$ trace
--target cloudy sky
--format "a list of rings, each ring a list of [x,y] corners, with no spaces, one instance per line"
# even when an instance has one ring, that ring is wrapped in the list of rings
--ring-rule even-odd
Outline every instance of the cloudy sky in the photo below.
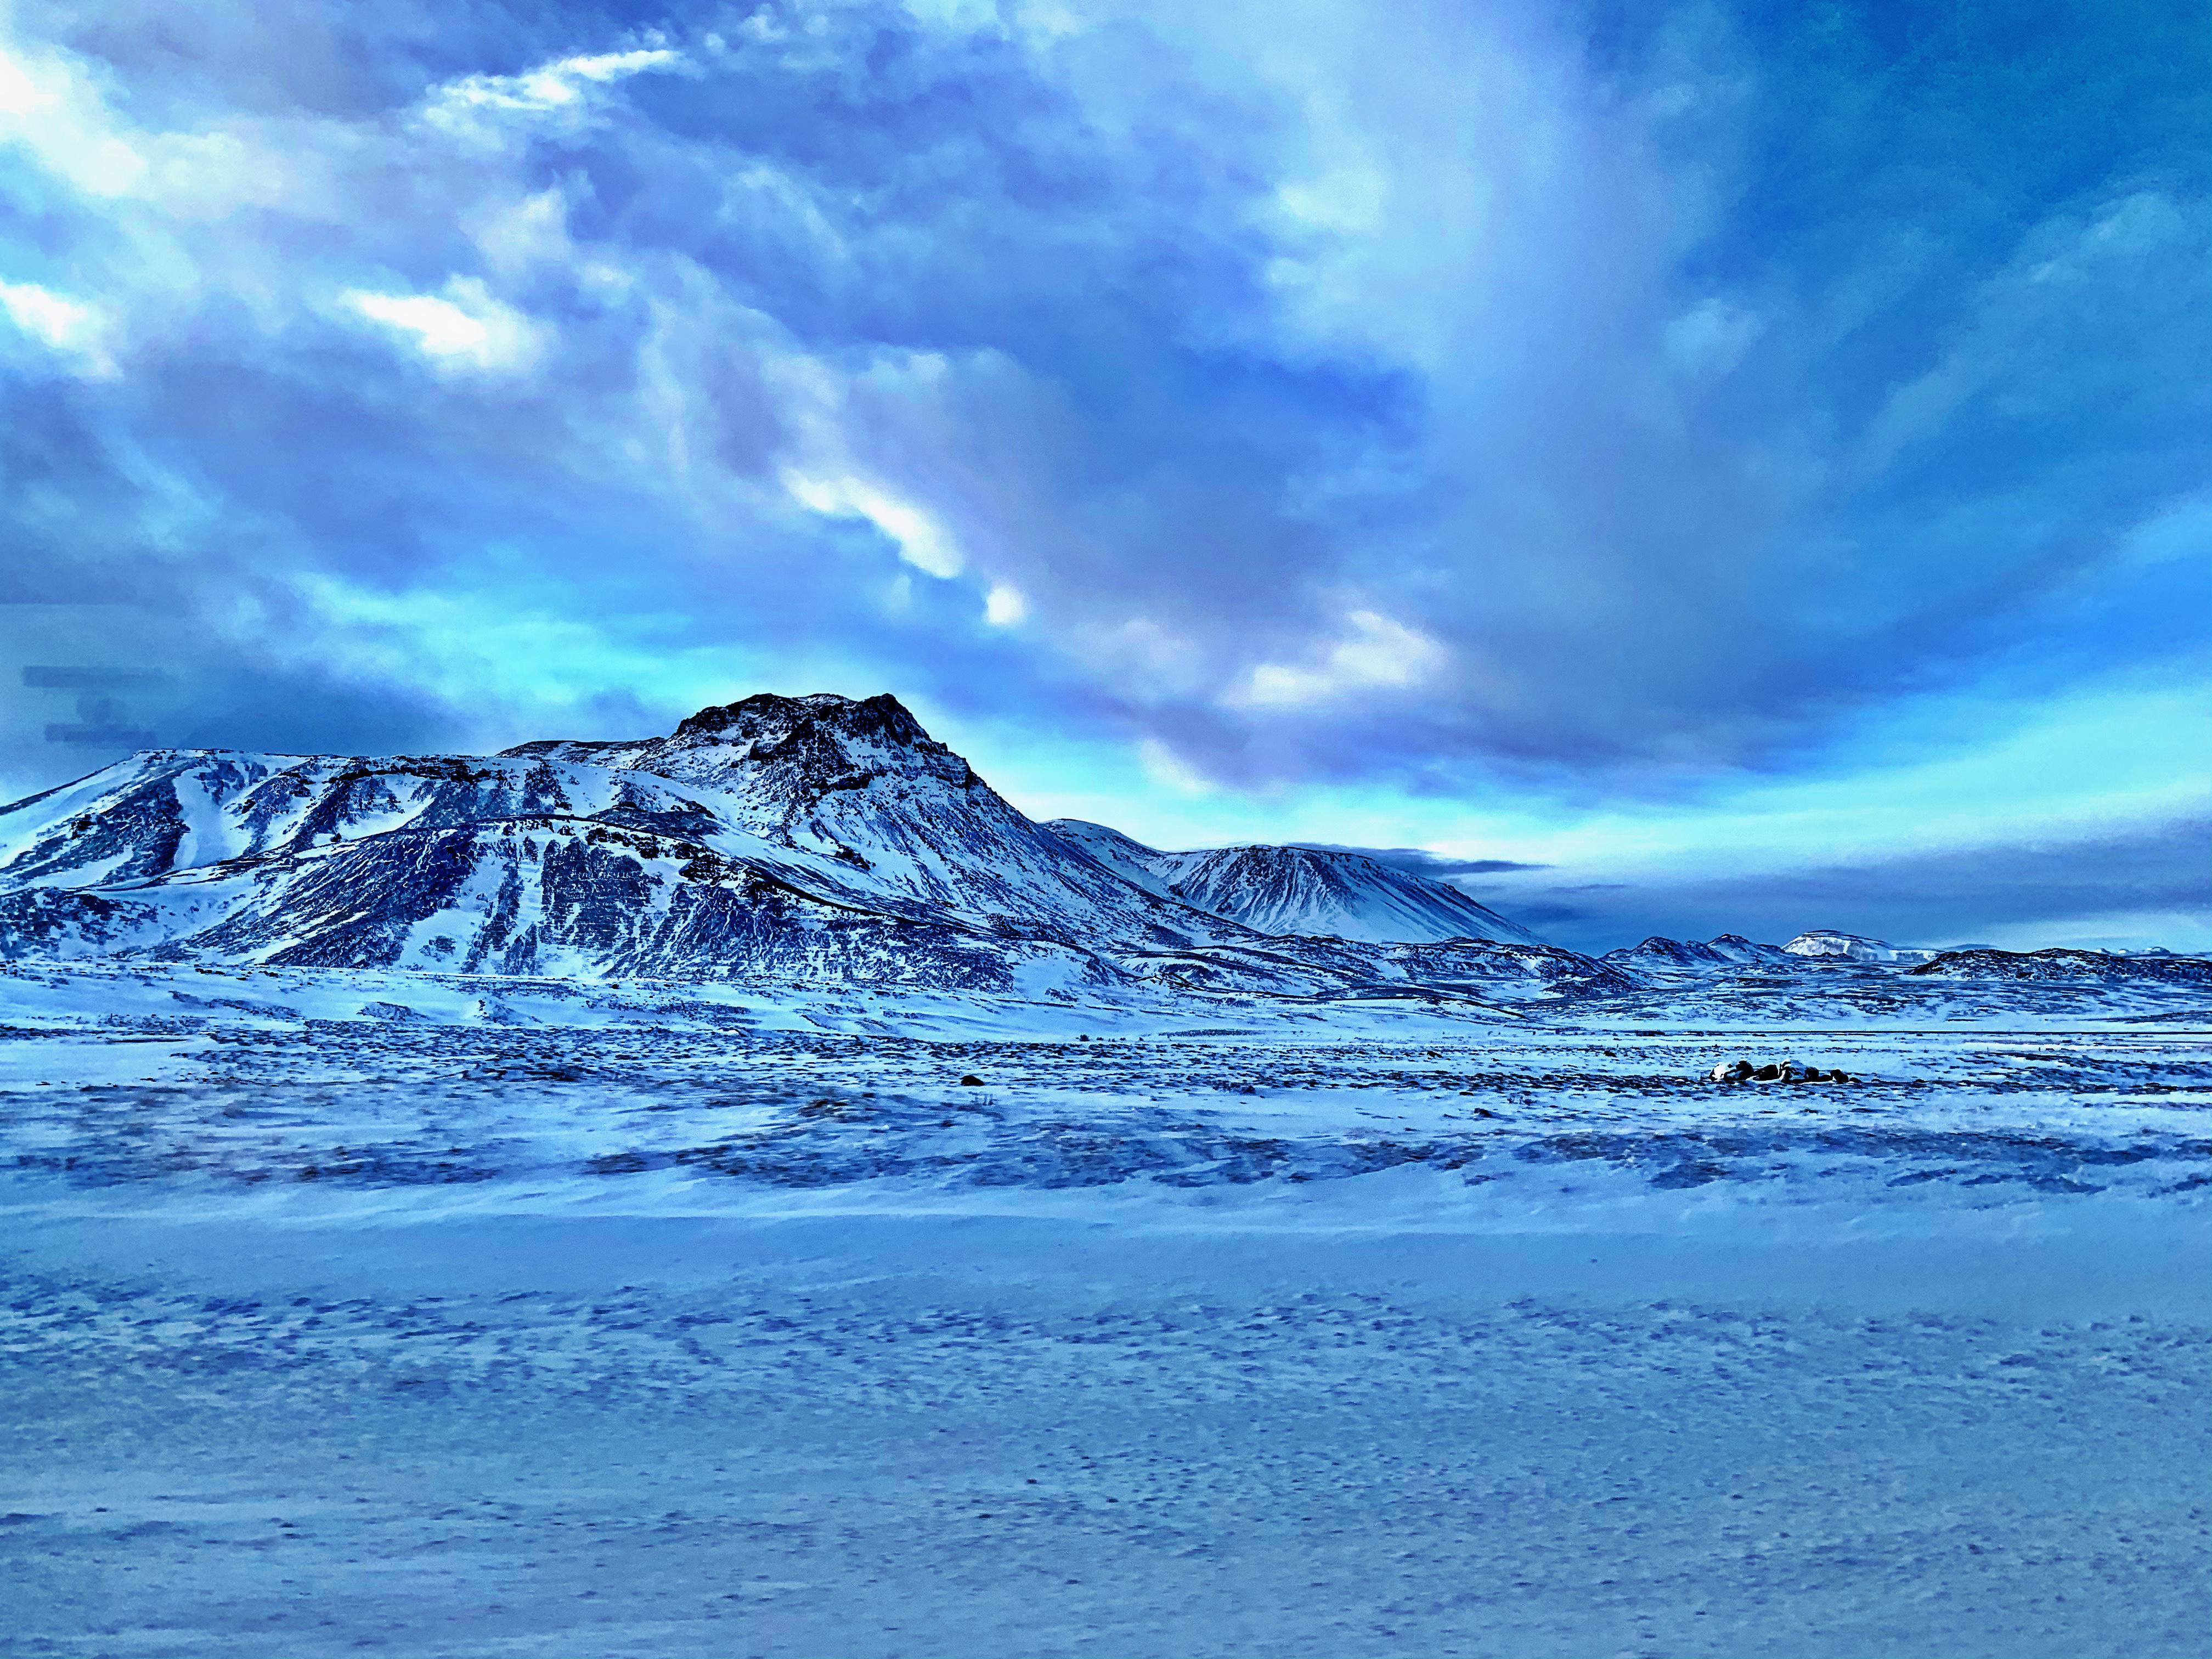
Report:
[[[2212,944],[2212,49],[2200,3],[1866,7],[1188,0],[684,6],[0,2],[0,797],[75,776],[142,743],[350,751],[488,748],[538,736],[637,735],[751,690],[895,692],[1026,811],[1096,817],[1170,847],[1264,838],[1394,849],[1570,944],[1832,925],[1917,942]]]

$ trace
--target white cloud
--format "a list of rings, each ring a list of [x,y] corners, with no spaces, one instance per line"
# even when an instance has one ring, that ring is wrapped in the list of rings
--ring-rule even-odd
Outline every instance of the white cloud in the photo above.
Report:
[[[550,72],[568,82],[609,82],[653,69],[668,66],[678,62],[678,54],[672,51],[655,48],[614,53],[575,56],[549,67],[550,71],[539,71],[528,77],[533,82]]]
[[[1103,679],[1123,689],[1130,695],[1154,702],[1205,696],[1214,681],[1205,643],[1148,617],[1138,615],[1113,628],[1089,627],[1068,634],[1063,642]]]
[[[138,185],[149,165],[139,150],[112,130],[116,125],[96,88],[58,53],[34,58],[0,45],[0,139],[20,143],[47,169],[88,195],[112,197],[127,194]]]
[[[985,612],[987,621],[994,626],[1011,627],[1023,621],[1028,614],[1028,605],[1024,595],[1017,588],[1006,584],[994,584],[987,592]]]
[[[471,238],[493,269],[511,273],[540,263],[571,260],[574,252],[567,225],[567,202],[561,189],[550,188],[520,198],[495,202],[469,224]]]
[[[1146,775],[1155,781],[1179,793],[1196,796],[1214,793],[1218,787],[1209,779],[1181,759],[1170,748],[1158,739],[1147,738],[1139,741],[1138,750],[1139,761]]]
[[[1431,677],[1443,663],[1447,653],[1435,640],[1379,613],[1363,610],[1347,614],[1350,633],[1329,647],[1315,665],[1304,666],[1270,663],[1256,665],[1223,701],[1233,708],[1308,707],[1327,702],[1345,693],[1376,688],[1410,686]]]
[[[2108,205],[2087,222],[2075,211],[2059,212],[2030,228],[2009,263],[1984,282],[1942,356],[1921,374],[1897,387],[1865,427],[1859,465],[1865,476],[1877,475],[1915,447],[1930,442],[1954,426],[1977,399],[1994,395],[2031,406],[2080,361],[2096,362],[2103,353],[2084,347],[2082,329],[2122,326],[2143,314],[2137,297],[2160,272],[2198,273],[2202,267],[2204,226],[2201,203],[2177,203],[2155,191],[2137,191]],[[2124,334],[2112,339],[2104,350],[2119,349]]]
[[[173,217],[218,222],[244,207],[281,207],[326,213],[336,198],[319,144],[328,131],[311,123],[239,117],[199,131],[153,131],[135,127],[110,106],[100,80],[70,54],[52,51],[35,56],[0,43],[0,146],[13,141],[48,173],[88,198],[151,204]]]
[[[787,469],[782,475],[782,483],[793,498],[814,513],[836,516],[861,517],[872,522],[896,544],[902,557],[916,568],[943,580],[957,576],[964,567],[964,557],[951,537],[929,512],[856,475],[819,476]]]
[[[440,86],[424,106],[424,117],[434,125],[459,130],[476,126],[489,114],[537,115],[573,112],[583,104],[591,88],[611,83],[643,72],[670,68],[681,61],[679,54],[669,49],[650,48],[622,52],[570,57],[513,76],[472,75]]]
[[[1276,204],[1290,218],[1318,230],[1348,236],[1370,236],[1386,229],[1384,211],[1389,195],[1391,179],[1381,168],[1369,162],[1349,163],[1340,161],[1312,178],[1287,182],[1277,187]]]
[[[118,372],[107,345],[109,325],[105,314],[96,308],[35,284],[0,282],[0,307],[17,329],[56,352],[75,359],[81,372],[89,378],[109,379]]]
[[[510,371],[527,366],[540,350],[539,330],[527,318],[495,299],[480,279],[458,276],[447,281],[443,296],[349,289],[340,298],[362,318],[411,336],[417,349],[440,365]]]

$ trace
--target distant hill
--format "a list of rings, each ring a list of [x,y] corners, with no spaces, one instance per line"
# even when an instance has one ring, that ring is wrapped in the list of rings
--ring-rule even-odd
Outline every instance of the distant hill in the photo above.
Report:
[[[1105,825],[1061,818],[1046,825],[1135,884],[1268,934],[1327,937],[1374,943],[1431,943],[1464,939],[1540,943],[1536,935],[1452,886],[1352,852],[1291,846],[1250,845],[1188,852],[1160,852]]]

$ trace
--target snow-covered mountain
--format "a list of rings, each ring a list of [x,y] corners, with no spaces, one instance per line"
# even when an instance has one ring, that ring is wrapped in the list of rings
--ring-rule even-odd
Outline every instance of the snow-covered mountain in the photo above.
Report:
[[[1801,933],[1780,948],[1793,957],[1818,959],[1843,959],[1855,962],[1892,964],[1927,963],[1938,952],[1921,947],[1899,947],[1881,940],[1830,929],[1815,929]]]
[[[1711,971],[1747,967],[1768,970],[1803,969],[1809,965],[1808,959],[1784,947],[1755,942],[1737,933],[1723,933],[1705,943],[1653,935],[1633,947],[1623,947],[1605,953],[1601,960],[1630,971],[1656,969],[1662,972]]]
[[[1799,961],[1782,947],[1753,941],[1739,933],[1729,933],[1717,935],[1709,942],[1710,947],[1728,961],[1741,965],[1778,967],[1796,965]]]
[[[151,750],[0,811],[0,955],[105,955],[526,974],[743,976],[1048,992],[1105,982],[1335,996],[1427,987],[1456,995],[1478,984],[1540,994],[1628,983],[1585,957],[1528,942],[1507,950],[1475,939],[1383,949],[1339,938],[1280,937],[1195,904],[1024,817],[891,698],[760,696],[700,712],[665,738],[614,743],[538,742],[487,757],[301,757],[206,750]]]
[[[841,886],[854,900],[916,904],[1066,942],[1132,936],[1178,946],[1221,937],[1214,921],[1180,906],[1164,907],[1084,857],[1072,857],[1065,842],[999,797],[963,758],[931,738],[896,698],[787,697],[763,695],[692,715],[669,738],[614,743],[539,742],[519,746],[501,757],[592,769],[678,786],[682,793]]]
[[[541,754],[472,758],[289,757],[206,751],[151,751],[0,813],[0,943],[15,953],[136,951],[275,963],[536,973],[769,971],[962,984],[1000,982],[1021,958],[1055,957],[1043,929],[1018,950],[978,925],[946,916],[910,890],[923,884],[908,870],[875,882],[851,849],[826,848],[807,829],[803,809],[805,791],[688,789],[639,767],[616,769]],[[1013,855],[998,861],[1018,901],[1024,864]],[[1062,949],[1059,967],[1080,977],[1085,957]],[[1111,882],[1088,882],[1109,902],[1122,897]],[[1080,890],[1066,895],[1070,913],[1083,912]]]
[[[1631,970],[1640,968],[1674,970],[1753,967],[1771,970],[1808,969],[1838,962],[1900,965],[1924,963],[1937,953],[1927,949],[1894,946],[1881,940],[1824,929],[1804,932],[1781,946],[1755,942],[1738,933],[1723,933],[1705,943],[1653,936],[1635,945],[1609,951],[1601,959]]]
[[[1152,848],[1109,827],[1075,819],[1059,819],[1046,825],[1139,885],[1269,934],[1334,938],[1372,943],[1433,943],[1465,939],[1540,943],[1536,936],[1454,887],[1351,852],[1291,846],[1248,846],[1174,853]]]
[[[1705,942],[1679,940],[1662,936],[1651,936],[1633,947],[1623,947],[1605,953],[1601,960],[1626,968],[1640,968],[1706,969],[1735,964],[1745,959]]]

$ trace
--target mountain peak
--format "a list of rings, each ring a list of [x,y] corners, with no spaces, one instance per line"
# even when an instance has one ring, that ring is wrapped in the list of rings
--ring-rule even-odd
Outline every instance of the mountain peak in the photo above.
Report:
[[[1793,956],[1814,958],[1832,958],[1863,963],[1923,963],[1932,958],[1937,952],[1921,947],[1900,947],[1880,939],[1832,929],[1818,928],[1802,933],[1780,948]]]
[[[890,787],[972,792],[982,783],[963,759],[932,737],[896,697],[886,693],[860,700],[827,692],[796,696],[763,693],[702,709],[681,721],[671,736],[613,741],[545,740],[519,744],[501,752],[506,757],[574,763],[643,773],[687,784],[739,792],[752,799],[754,810],[788,826],[835,793],[864,790],[880,781]]]
[[[866,788],[880,781],[893,786],[970,791],[981,783],[964,760],[930,735],[897,698],[887,693],[858,700],[828,692],[793,697],[765,692],[702,710],[681,722],[672,737],[618,746],[626,757],[617,763],[685,781],[746,789],[762,801],[781,800],[783,814],[811,811],[826,794]],[[580,746],[570,751],[574,758],[597,758]]]
[[[704,708],[680,722],[673,736],[678,738],[776,742],[786,739],[805,728],[825,730],[843,737],[872,738],[892,745],[913,745],[931,741],[922,726],[895,696],[888,693],[858,700],[828,692],[793,697],[761,692],[732,703]]]
[[[1427,943],[1469,939],[1537,943],[1536,936],[1482,905],[1460,889],[1348,850],[1260,843],[1182,853],[1160,852],[1105,825],[1061,818],[1044,826],[1138,885],[1269,934],[1319,936],[1383,943]]]

